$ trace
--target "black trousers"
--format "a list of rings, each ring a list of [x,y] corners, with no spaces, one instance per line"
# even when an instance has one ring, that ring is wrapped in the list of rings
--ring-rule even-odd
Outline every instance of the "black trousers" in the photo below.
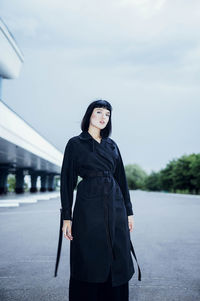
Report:
[[[103,283],[93,283],[82,281],[75,279],[71,276],[70,275],[69,286],[69,301],[79,301],[83,300],[92,301],[128,301],[129,299],[129,284],[128,282],[119,286],[113,287],[111,285],[111,274],[110,272],[107,281]]]

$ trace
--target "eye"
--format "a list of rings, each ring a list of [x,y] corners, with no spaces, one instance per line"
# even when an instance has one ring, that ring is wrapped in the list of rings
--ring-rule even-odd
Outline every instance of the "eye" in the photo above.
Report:
[[[110,117],[110,116],[109,112],[108,114],[105,115],[109,117]],[[102,113],[102,111],[97,111],[97,113]]]

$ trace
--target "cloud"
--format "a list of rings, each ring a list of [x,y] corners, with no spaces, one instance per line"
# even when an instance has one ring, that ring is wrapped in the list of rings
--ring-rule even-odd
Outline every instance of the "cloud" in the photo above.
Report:
[[[151,17],[156,14],[159,13],[160,10],[163,9],[166,0],[153,0],[155,1],[149,0],[120,0],[119,2],[118,0],[118,5],[124,7],[131,7],[137,10],[140,15],[145,18],[147,18]]]
[[[1,4],[1,10],[6,19],[7,23],[20,45],[25,54],[34,50],[45,57],[57,58],[59,65],[65,64],[71,68],[84,68],[98,72],[103,69],[110,72],[115,72],[129,82],[142,81],[146,83],[160,82],[165,85],[197,84],[198,60],[198,35],[200,24],[198,13],[200,4],[193,0],[189,2],[177,0],[172,2],[161,0],[119,0],[103,1],[78,0],[73,2],[61,0],[56,1],[38,0],[33,1],[17,0],[13,1],[11,6],[4,0]]]
[[[35,19],[37,18],[22,16],[24,17],[17,18],[9,16],[8,18],[7,16],[7,23],[9,23],[9,28],[11,32],[15,32],[18,36],[18,34],[23,35],[23,36],[25,39],[30,38],[35,38],[37,35],[39,27],[39,20]]]
[[[35,124],[42,126],[37,116],[42,120],[43,112],[37,113],[42,102],[44,111],[47,106],[51,105],[51,110],[45,113],[45,121],[43,127],[55,128],[52,118],[48,114],[56,112],[55,123],[64,129],[62,135],[55,135],[58,145],[63,145],[63,136],[66,136],[66,128],[70,130],[71,124],[78,123],[76,117],[78,112],[87,105],[89,99],[104,98],[109,99],[114,106],[117,119],[115,123],[115,132],[126,145],[125,126],[127,135],[130,139],[130,145],[124,149],[130,162],[135,160],[145,166],[158,168],[175,154],[180,156],[182,150],[199,150],[199,144],[196,138],[199,130],[197,125],[193,125],[194,120],[198,120],[199,104],[199,68],[200,46],[199,42],[200,20],[200,2],[195,0],[176,0],[172,1],[156,0],[79,0],[73,1],[59,0],[55,1],[49,0],[15,0],[11,1],[1,0],[0,5],[1,16],[12,32],[25,56],[25,61],[20,77],[17,81],[4,82],[4,91],[11,104],[18,108],[21,101],[21,108],[27,107],[27,98],[30,112],[28,119]],[[182,111],[186,113],[181,116],[181,133],[188,133],[176,144],[176,140],[180,133],[179,119]],[[77,104],[71,107],[72,119],[66,120],[67,104]],[[186,141],[190,136],[190,144]]]
[[[143,42],[148,42],[152,39],[156,41],[168,37],[176,37],[178,32],[182,34],[184,31],[184,37],[190,37],[190,35],[198,32],[198,28],[196,25],[200,23],[198,19],[198,10],[200,6],[197,1],[177,1],[169,2],[162,0],[141,0],[125,1],[119,0],[111,1],[101,0],[103,1],[88,0],[66,1],[62,0],[54,1],[40,0],[30,1],[14,0],[10,6],[6,0],[1,1],[1,13],[6,16],[9,12],[11,16],[15,16],[15,25],[17,21],[21,24],[21,19],[26,18],[31,32],[36,23],[41,35],[46,31],[51,32],[57,41],[67,38],[71,38],[82,43],[89,43],[97,45],[106,43],[111,44],[134,42],[134,43]],[[187,17],[191,12],[193,16],[193,19]],[[23,29],[21,25],[17,26]]]

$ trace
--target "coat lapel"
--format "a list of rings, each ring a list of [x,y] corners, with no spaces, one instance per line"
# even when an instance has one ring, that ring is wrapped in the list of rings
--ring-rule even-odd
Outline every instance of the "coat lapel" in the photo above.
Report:
[[[99,143],[90,135],[88,131],[82,131],[79,136],[80,139],[84,141],[88,141],[91,143],[92,151],[93,153],[96,147],[96,152],[105,159],[113,164],[113,159],[117,159],[118,156],[116,147],[112,141],[109,137],[103,137],[101,141],[101,143]]]

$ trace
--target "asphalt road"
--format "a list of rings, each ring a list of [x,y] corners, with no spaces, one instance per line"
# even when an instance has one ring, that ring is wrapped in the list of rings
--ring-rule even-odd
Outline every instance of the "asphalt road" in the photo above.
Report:
[[[137,266],[134,260],[136,271],[129,283],[130,301],[200,301],[200,197],[190,196],[180,196],[171,194],[135,191],[131,191],[134,214],[134,229],[132,233],[132,240],[142,273],[142,281],[137,281]],[[57,278],[53,277],[54,271],[59,229],[59,214],[60,202],[59,198],[48,200],[41,200],[37,203],[29,204],[22,204],[16,208],[0,208],[0,301],[8,300],[33,301],[68,300],[69,260],[69,240],[63,239],[61,258]]]

